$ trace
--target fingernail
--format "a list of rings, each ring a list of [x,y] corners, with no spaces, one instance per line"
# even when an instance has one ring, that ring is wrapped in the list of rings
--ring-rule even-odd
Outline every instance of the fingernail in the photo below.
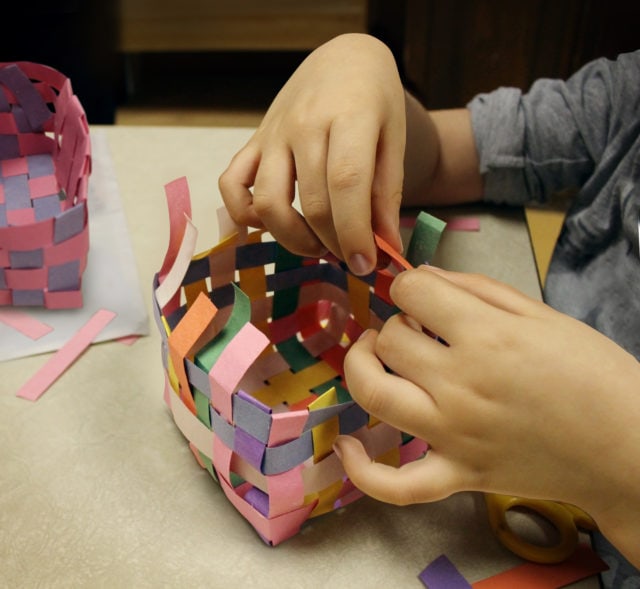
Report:
[[[360,276],[370,274],[373,270],[373,265],[364,255],[357,253],[352,255],[349,259],[349,267],[353,273]]]

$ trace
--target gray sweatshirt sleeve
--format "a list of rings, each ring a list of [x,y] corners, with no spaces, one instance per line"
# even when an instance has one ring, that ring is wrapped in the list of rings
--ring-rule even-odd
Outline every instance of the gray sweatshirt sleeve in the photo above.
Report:
[[[566,81],[545,79],[537,80],[526,95],[516,88],[501,88],[491,93],[478,95],[467,105],[470,110],[476,143],[480,159],[480,168],[485,184],[485,199],[492,202],[515,204],[531,202],[544,202],[555,192],[562,189],[582,187],[602,158],[616,124],[615,116],[624,110],[624,102],[629,92],[637,93],[637,79],[640,74],[639,59],[640,53],[622,55],[616,62],[602,59],[589,63]]]

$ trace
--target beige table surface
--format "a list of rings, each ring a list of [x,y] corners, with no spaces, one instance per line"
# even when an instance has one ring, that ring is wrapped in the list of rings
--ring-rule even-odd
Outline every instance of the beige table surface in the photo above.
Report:
[[[0,363],[0,587],[311,587],[423,587],[416,575],[432,560],[445,553],[471,582],[520,563],[493,538],[480,496],[464,493],[437,504],[400,508],[364,499],[340,511],[310,521],[298,536],[275,548],[267,547],[228,502],[208,473],[198,467],[162,400],[163,378],[160,357],[160,339],[153,325],[151,335],[130,346],[114,342],[92,346],[36,404],[16,398],[13,393],[46,361],[46,355]],[[251,129],[104,127],[91,130],[107,135],[145,298],[150,307],[152,277],[161,265],[168,238],[168,222],[163,185],[185,174],[191,185],[194,222],[199,227],[199,252],[218,242],[214,211],[221,204],[216,180],[235,151],[250,137]],[[480,233],[446,232],[436,261],[446,268],[487,273],[539,297],[537,273],[521,211],[480,211]]]

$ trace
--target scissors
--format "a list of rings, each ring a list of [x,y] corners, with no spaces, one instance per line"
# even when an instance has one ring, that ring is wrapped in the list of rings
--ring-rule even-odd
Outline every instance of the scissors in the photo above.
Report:
[[[597,526],[592,518],[586,513],[573,505],[553,501],[528,499],[505,495],[486,493],[485,498],[490,525],[497,537],[504,546],[519,556],[527,560],[539,563],[559,563],[571,556],[577,546],[579,539],[579,530],[596,530]],[[557,544],[546,546],[531,543],[517,534],[510,526],[506,517],[508,511],[515,508],[520,508],[534,513],[546,520],[558,531],[560,538]]]

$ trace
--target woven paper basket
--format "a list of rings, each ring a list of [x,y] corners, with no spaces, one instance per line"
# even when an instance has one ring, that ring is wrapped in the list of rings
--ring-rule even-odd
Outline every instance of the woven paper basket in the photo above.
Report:
[[[27,62],[0,63],[0,305],[35,306],[50,308],[73,308],[82,306],[81,279],[86,266],[89,244],[87,202],[87,188],[91,165],[89,131],[84,111],[78,99],[73,93],[69,79],[51,67]]]
[[[368,327],[378,327],[396,311],[388,297],[392,278],[406,262],[397,256],[388,267],[363,278],[355,277],[339,262],[293,255],[261,231],[235,230],[214,248],[193,256],[197,232],[190,221],[189,193],[185,178],[166,185],[171,224],[170,244],[162,268],[154,280],[154,309],[163,342],[162,351],[166,377],[165,398],[177,425],[187,439],[198,462],[218,481],[229,500],[254,527],[265,542],[275,545],[297,533],[304,521],[348,504],[362,495],[350,482],[331,446],[337,434],[357,435],[375,460],[398,466],[424,455],[427,445],[371,417],[350,398],[343,375],[343,360],[350,345]]]

